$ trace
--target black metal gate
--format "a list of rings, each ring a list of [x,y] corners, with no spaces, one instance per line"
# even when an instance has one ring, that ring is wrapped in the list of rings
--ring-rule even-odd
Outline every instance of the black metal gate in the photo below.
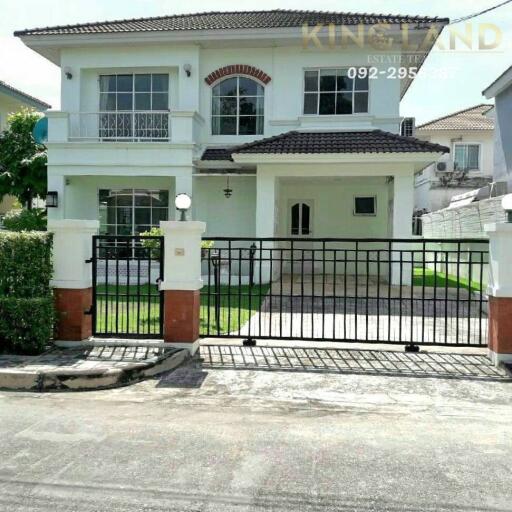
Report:
[[[201,296],[201,336],[206,337],[223,337],[244,338],[249,343],[257,339],[336,341],[403,344],[413,349],[417,344],[440,345],[485,345],[487,341],[487,303],[486,288],[488,257],[488,241],[483,239],[435,239],[259,238],[216,238],[209,239],[213,246],[205,250],[202,271],[207,277]]]
[[[163,276],[163,237],[129,236],[107,236],[93,236],[93,304],[91,310],[93,318],[93,335],[102,337],[161,338],[163,334],[163,293],[159,291],[159,283]]]

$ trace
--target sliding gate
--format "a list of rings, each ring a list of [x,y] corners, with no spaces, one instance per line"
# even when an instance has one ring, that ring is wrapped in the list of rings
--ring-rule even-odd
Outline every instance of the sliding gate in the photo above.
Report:
[[[91,310],[93,318],[93,335],[102,337],[163,338],[163,294],[159,291],[158,284],[163,277],[163,237],[129,236],[93,236],[93,304]]]
[[[412,349],[418,344],[441,345],[487,345],[487,303],[486,288],[488,257],[488,241],[481,239],[451,239],[429,240],[422,239],[260,238],[217,238],[208,239],[210,248],[203,250],[202,274],[205,285],[201,293],[201,333],[202,337],[243,338],[250,343],[257,339],[340,341],[404,344]]]

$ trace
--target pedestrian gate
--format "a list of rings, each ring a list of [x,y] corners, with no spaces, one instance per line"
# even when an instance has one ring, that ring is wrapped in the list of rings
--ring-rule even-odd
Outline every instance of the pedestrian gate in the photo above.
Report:
[[[92,266],[93,280],[93,302],[91,310],[94,335],[102,337],[163,338],[163,293],[159,291],[159,283],[163,276],[163,237],[131,236],[105,236],[93,236]]]

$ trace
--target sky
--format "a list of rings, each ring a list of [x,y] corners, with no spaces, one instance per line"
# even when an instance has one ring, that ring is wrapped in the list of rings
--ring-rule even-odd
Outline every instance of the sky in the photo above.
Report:
[[[366,12],[437,16],[453,19],[484,10],[503,0],[319,0],[313,2],[305,0],[192,0],[183,1],[169,0],[0,0],[0,79],[51,104],[57,110],[60,105],[60,71],[56,66],[26,47],[12,35],[15,30],[52,25],[81,23],[93,21],[220,10],[295,9],[354,12]],[[482,90],[512,64],[512,3],[472,20],[473,30],[477,32],[481,24],[488,23],[496,25],[504,37],[499,47],[491,50],[478,50],[478,37],[474,36],[474,48],[470,50],[460,43],[454,51],[436,49],[432,52],[423,66],[422,75],[417,78],[403,99],[401,105],[401,115],[415,117],[419,123],[483,102],[488,102],[481,94]],[[464,25],[453,25],[459,30],[464,31]],[[443,41],[448,44],[448,34],[444,35]]]

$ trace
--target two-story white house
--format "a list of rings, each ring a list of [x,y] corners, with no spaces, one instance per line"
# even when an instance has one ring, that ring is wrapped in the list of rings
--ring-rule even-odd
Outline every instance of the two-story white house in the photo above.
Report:
[[[48,170],[49,190],[58,193],[58,207],[49,209],[50,218],[100,219],[103,234],[136,234],[175,216],[173,200],[176,193],[188,193],[192,198],[191,218],[207,221],[207,235],[230,236],[409,237],[414,204],[414,175],[448,151],[448,147],[399,135],[399,104],[415,76],[410,68],[420,67],[447,20],[439,18],[276,10],[270,11],[208,13],[94,23],[23,30],[15,33],[25,44],[62,68],[61,111],[49,111]],[[363,40],[365,35],[376,36],[376,26],[385,31],[385,46]],[[415,59],[397,41],[407,28],[408,45],[417,44]]]
[[[484,187],[493,181],[494,123],[493,106],[488,104],[480,104],[433,120],[418,126],[416,130],[416,135],[419,139],[447,146],[451,150],[449,154],[442,155],[438,161],[432,164],[415,176],[415,209],[435,211],[449,206],[452,200],[477,189]]]

